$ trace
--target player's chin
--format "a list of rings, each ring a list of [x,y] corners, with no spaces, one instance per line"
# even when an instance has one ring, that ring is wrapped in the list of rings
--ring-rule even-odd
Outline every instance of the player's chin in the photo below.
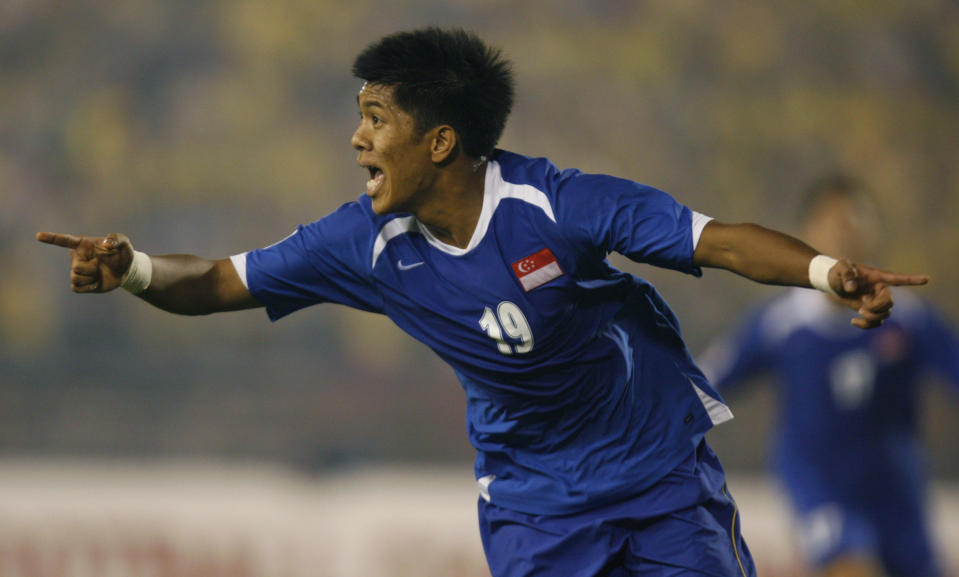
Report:
[[[399,210],[391,200],[390,196],[385,191],[381,190],[376,193],[371,199],[371,207],[374,212],[375,213],[380,215],[393,213]]]
[[[384,199],[382,194],[374,196],[371,200],[371,207],[374,213],[382,215],[390,212],[389,208],[389,204],[386,199]]]

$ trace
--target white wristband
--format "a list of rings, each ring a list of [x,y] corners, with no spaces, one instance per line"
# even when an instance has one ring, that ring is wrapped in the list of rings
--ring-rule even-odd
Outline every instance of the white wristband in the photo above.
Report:
[[[121,280],[121,287],[133,294],[139,294],[148,288],[152,279],[152,262],[149,256],[145,253],[139,251],[135,251],[131,265]]]
[[[820,254],[811,259],[808,270],[809,280],[812,287],[828,294],[838,295],[829,284],[828,275],[830,270],[839,260]]]

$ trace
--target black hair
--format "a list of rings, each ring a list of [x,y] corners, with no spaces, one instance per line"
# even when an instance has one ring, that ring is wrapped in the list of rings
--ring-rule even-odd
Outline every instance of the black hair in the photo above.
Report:
[[[834,198],[846,199],[854,203],[858,211],[880,220],[878,204],[864,183],[858,179],[845,173],[839,172],[834,172],[816,180],[806,187],[798,208],[797,215],[800,223],[806,223],[813,217],[816,209],[825,199]]]
[[[489,47],[476,35],[461,29],[446,30],[434,27],[391,34],[367,46],[355,59],[352,70],[355,76],[369,83],[392,87],[396,104],[414,117],[419,134],[441,124],[448,124],[457,132],[466,155],[476,158],[490,154],[501,136],[513,104],[514,80],[510,63],[503,58],[499,50]]]

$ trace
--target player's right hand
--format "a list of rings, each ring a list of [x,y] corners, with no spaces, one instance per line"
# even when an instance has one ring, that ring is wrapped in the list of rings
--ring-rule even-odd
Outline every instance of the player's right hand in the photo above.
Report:
[[[880,326],[890,315],[893,304],[893,296],[889,288],[895,286],[919,286],[927,284],[930,280],[927,275],[902,274],[885,271],[865,265],[852,262],[846,259],[841,259],[829,270],[829,282],[839,300],[857,312],[858,316],[852,319],[851,324],[862,329],[868,329]]]
[[[132,245],[125,235],[112,233],[104,237],[93,237],[47,232],[38,232],[36,236],[38,241],[70,249],[71,266],[70,271],[71,289],[77,293],[101,293],[113,290],[120,286],[124,275],[132,264],[134,252]]]

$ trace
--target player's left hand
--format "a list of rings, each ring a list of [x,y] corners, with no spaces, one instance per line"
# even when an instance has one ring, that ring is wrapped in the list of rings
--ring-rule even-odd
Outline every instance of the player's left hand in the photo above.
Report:
[[[885,271],[844,259],[837,262],[829,272],[829,282],[839,300],[857,312],[859,316],[852,319],[851,324],[862,329],[874,328],[881,325],[884,320],[890,316],[893,303],[893,297],[889,287],[894,286],[914,286],[925,285],[930,281],[927,275],[907,275]]]

